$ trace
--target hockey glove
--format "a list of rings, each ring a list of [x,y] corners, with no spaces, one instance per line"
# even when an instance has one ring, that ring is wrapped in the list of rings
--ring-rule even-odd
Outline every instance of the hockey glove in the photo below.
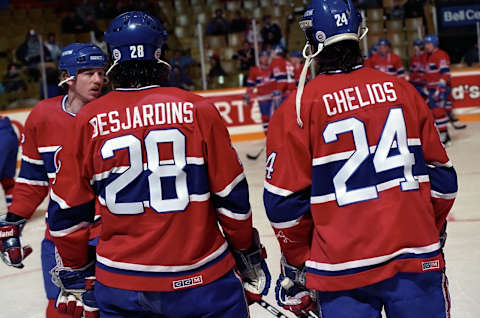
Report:
[[[275,90],[272,94],[272,108],[274,112],[278,107],[279,107],[282,102],[282,92],[279,90]]]
[[[60,293],[57,299],[56,306],[58,311],[63,314],[68,314],[75,318],[96,318],[100,317],[94,293],[95,276],[94,275],[94,264],[93,262],[80,269],[73,269],[61,266],[58,265],[51,270],[52,280],[56,285],[60,287]]]
[[[314,291],[309,290],[305,286],[305,272],[304,268],[300,269],[288,264],[282,255],[281,262],[281,273],[277,281],[275,290],[277,302],[283,308],[292,312],[299,317],[308,317],[311,312],[315,312],[316,304]]]
[[[260,241],[258,232],[254,227],[252,245],[247,251],[234,251],[232,252],[236,262],[236,269],[239,271],[243,281],[247,302],[250,304],[261,300],[262,296],[267,295],[271,282],[271,278],[269,270],[265,261],[266,256],[266,252]]]
[[[22,247],[20,238],[22,230],[27,220],[10,213],[0,219],[0,256],[3,262],[9,266],[19,268],[23,268],[24,266],[22,262],[33,251],[30,245],[27,245]],[[10,220],[15,219],[15,222]]]

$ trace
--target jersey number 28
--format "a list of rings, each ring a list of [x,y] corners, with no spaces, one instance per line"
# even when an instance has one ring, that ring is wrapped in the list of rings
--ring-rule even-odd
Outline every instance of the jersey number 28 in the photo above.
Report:
[[[105,193],[105,198],[106,204],[111,213],[118,214],[139,214],[144,212],[144,207],[149,207],[160,213],[183,211],[187,206],[189,202],[189,197],[187,185],[187,176],[185,171],[183,170],[186,165],[185,136],[177,129],[168,129],[164,130],[154,130],[149,132],[144,138],[143,142],[145,146],[147,163],[145,169],[152,173],[148,176],[148,181],[150,197],[148,201],[140,202],[125,202],[121,203],[117,202],[117,194],[143,173],[144,167],[142,152],[142,141],[134,135],[125,135],[110,139],[105,142],[101,149],[101,155],[104,160],[111,158],[115,156],[115,151],[127,148],[129,153],[130,165],[120,176],[106,186]],[[175,186],[177,197],[169,199],[162,199],[162,186],[161,177],[175,177]],[[160,161],[160,157],[158,147],[158,143],[171,143],[173,148],[173,160]]]

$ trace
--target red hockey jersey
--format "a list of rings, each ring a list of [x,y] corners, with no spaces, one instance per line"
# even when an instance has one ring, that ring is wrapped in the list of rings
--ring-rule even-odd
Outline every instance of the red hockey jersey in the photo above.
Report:
[[[420,272],[441,269],[444,265],[439,242],[439,234],[456,195],[457,183],[455,171],[439,139],[430,110],[411,84],[402,79],[368,68],[362,68],[347,74],[320,75],[308,83],[302,95],[301,118],[305,127],[299,128],[296,119],[295,94],[291,95],[273,115],[267,139],[267,157],[264,202],[267,213],[287,261],[294,265],[305,265],[307,273],[307,287],[323,291],[349,290],[372,284],[390,278],[398,272]]]
[[[440,49],[436,48],[432,53],[426,53],[425,62],[425,76],[426,84],[428,89],[436,89],[442,82],[444,86],[445,85],[450,85],[450,58],[446,52]]]
[[[264,101],[272,99],[272,93],[275,87],[275,83],[271,75],[271,70],[269,67],[265,68],[254,66],[250,69],[247,83],[247,87],[250,89],[256,88],[257,90],[256,94],[258,101]]]
[[[365,61],[365,66],[370,67],[390,75],[396,75],[400,77],[405,77],[405,71],[401,60],[399,56],[392,52],[387,53],[387,55],[383,56],[378,52],[377,52]]]
[[[425,73],[426,55],[427,54],[423,53],[419,55],[415,54],[410,58],[409,77],[409,81],[414,85],[425,85],[425,79],[424,77]]]
[[[290,94],[291,84],[295,82],[294,68],[292,64],[286,59],[282,57],[278,56],[273,58],[271,62],[270,66],[272,77],[274,81],[274,90],[277,90],[281,92],[284,97],[288,96]]]
[[[22,139],[22,147],[21,166],[19,174],[17,178],[13,193],[13,201],[9,209],[10,212],[25,218],[29,219],[41,203],[49,193],[49,190],[55,181],[59,165],[57,154],[64,144],[65,140],[66,132],[72,129],[75,115],[66,111],[65,106],[67,95],[47,99],[39,102],[31,111],[25,123]],[[47,238],[51,238],[47,229],[45,234]],[[51,201],[47,209],[50,210],[51,206]]]
[[[248,195],[248,187],[242,166],[230,142],[228,132],[215,106],[202,97],[176,88],[151,86],[138,89],[118,89],[86,105],[77,115],[74,134],[60,156],[62,165],[53,189],[56,211],[49,213],[48,219],[52,236],[65,265],[78,268],[89,262],[87,247],[88,235],[85,229],[92,220],[95,208],[103,219],[96,252],[96,277],[101,283],[111,287],[133,290],[167,291],[193,287],[214,281],[233,268],[235,262],[228,249],[245,249],[251,247],[252,221]]]

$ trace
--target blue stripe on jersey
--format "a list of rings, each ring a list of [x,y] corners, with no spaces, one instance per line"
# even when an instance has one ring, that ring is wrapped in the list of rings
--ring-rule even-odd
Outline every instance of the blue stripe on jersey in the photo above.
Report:
[[[230,253],[228,249],[216,258],[200,267],[190,270],[186,271],[174,272],[150,272],[131,270],[120,269],[108,266],[97,261],[96,264],[98,267],[110,272],[123,275],[134,276],[159,277],[175,277],[193,274],[200,272],[205,269],[209,267],[214,265],[222,260]]]
[[[272,193],[265,189],[264,191],[263,198],[265,207],[269,220],[274,223],[281,223],[296,220],[306,213],[310,210],[310,187],[305,189],[291,194],[285,197]]]
[[[41,165],[33,164],[24,160],[22,160],[21,165],[19,176],[21,178],[28,179],[26,180],[44,181],[48,182],[49,180],[47,174],[47,170],[46,170],[44,165]]]
[[[95,205],[95,200],[91,200],[91,201],[84,204],[66,209],[61,209],[59,205],[54,200],[50,200],[48,208],[48,218],[47,220],[51,231],[59,231],[67,229],[84,222],[94,223]]]
[[[150,201],[150,194],[148,190],[148,178],[151,174],[151,171],[147,170],[116,194],[116,202],[121,203],[146,201]],[[205,165],[186,164],[184,170],[187,174],[187,185],[189,194],[205,194],[210,192],[208,181],[208,174]],[[176,176],[169,177],[161,177],[162,195],[162,199],[173,199],[177,198],[175,183]],[[109,177],[106,179],[95,181],[92,186],[96,194],[104,198],[105,198],[105,189],[108,184],[112,182],[122,174],[119,173],[111,173]]]
[[[249,213],[250,209],[248,188],[248,184],[246,178],[238,183],[226,197],[222,197],[215,195],[212,196],[215,208],[225,208],[229,210],[234,213],[243,214]]]
[[[439,71],[442,75],[443,74],[450,73],[450,71],[449,67],[441,67]]]
[[[247,82],[247,86],[250,87],[255,87],[255,82],[248,80]]]
[[[56,151],[50,151],[48,152],[44,152],[40,153],[40,155],[44,163],[47,173],[55,173],[57,170],[55,161],[55,157]]]
[[[381,172],[376,172],[373,163],[374,154],[370,154],[369,158],[366,159],[348,179],[346,183],[347,187],[347,191],[373,186],[389,181],[404,177],[404,166]],[[312,196],[320,196],[335,193],[333,179],[338,172],[348,159],[326,163],[321,165],[313,166],[312,175]],[[414,154],[416,164],[413,167],[413,176],[425,175],[428,173],[425,164],[421,146],[409,146],[409,151]],[[389,156],[393,156],[399,154],[398,148],[391,148]]]
[[[309,267],[306,266],[306,271],[317,275],[328,276],[340,276],[354,274],[366,271],[383,266],[394,261],[405,259],[425,259],[434,257],[440,254],[440,250],[431,252],[420,254],[409,253],[400,255],[389,260],[378,264],[349,269],[344,270],[334,271],[321,270]]]
[[[287,74],[286,73],[283,73],[279,74],[274,76],[274,77],[276,81],[287,80],[288,78]]]
[[[437,192],[445,194],[450,193],[456,193],[458,189],[456,170],[452,167],[428,167],[428,172],[430,180],[431,189]]]

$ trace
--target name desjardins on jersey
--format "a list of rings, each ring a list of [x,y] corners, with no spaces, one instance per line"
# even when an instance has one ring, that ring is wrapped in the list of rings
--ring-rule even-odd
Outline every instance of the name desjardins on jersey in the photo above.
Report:
[[[190,102],[163,102],[161,103],[149,104],[138,106],[127,107],[121,111],[125,113],[122,116],[117,110],[98,114],[89,121],[93,128],[92,139],[98,136],[102,136],[117,132],[121,130],[129,130],[149,126],[166,124],[189,123],[193,123],[193,104]]]

